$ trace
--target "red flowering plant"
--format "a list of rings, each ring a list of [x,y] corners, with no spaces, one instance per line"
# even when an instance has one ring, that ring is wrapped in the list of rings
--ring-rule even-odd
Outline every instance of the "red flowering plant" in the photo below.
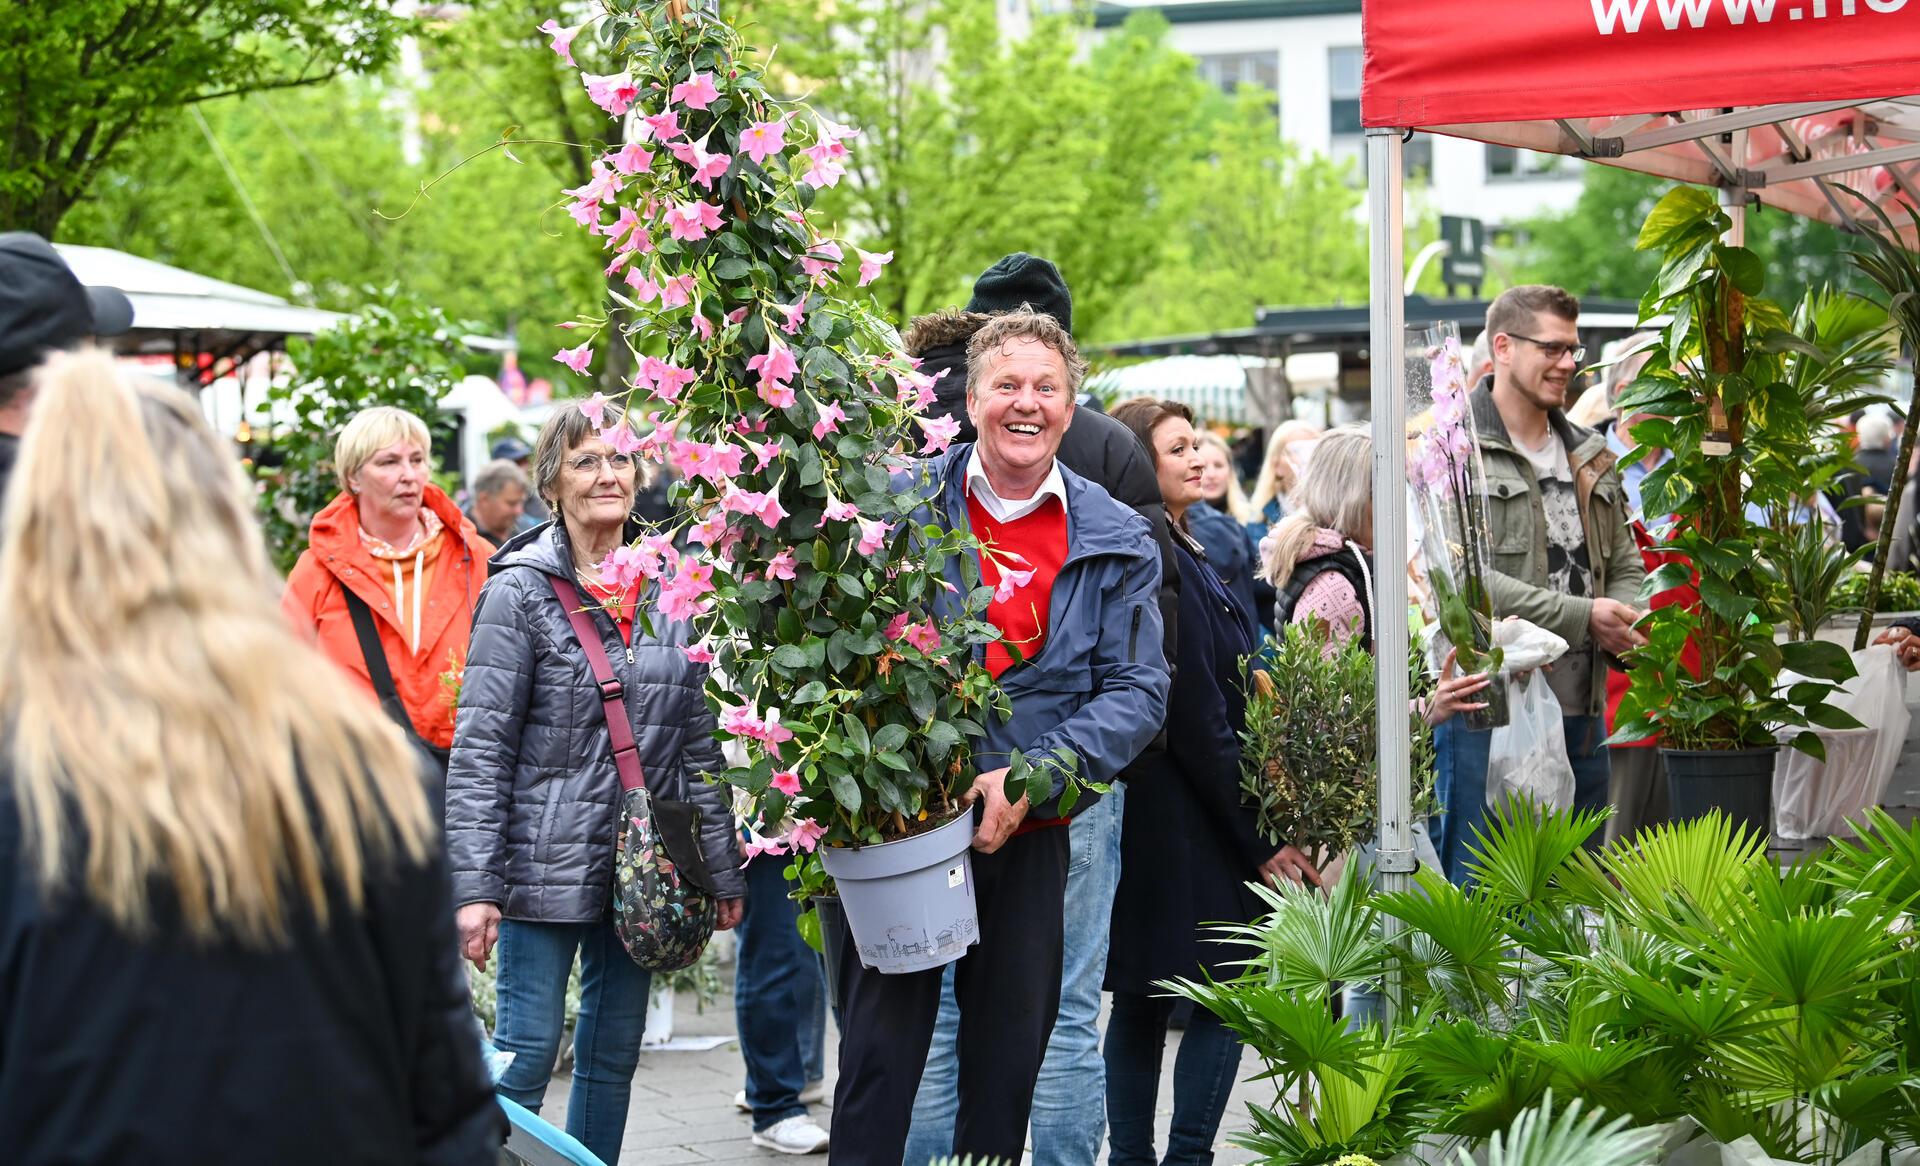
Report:
[[[716,667],[707,694],[725,737],[743,745],[746,762],[717,776],[747,794],[758,850],[811,852],[817,844],[856,845],[893,840],[950,820],[971,780],[969,740],[984,732],[984,717],[1006,714],[1005,699],[977,657],[999,632],[982,617],[995,589],[981,584],[975,539],[921,518],[935,488],[912,455],[945,451],[959,425],[926,416],[934,383],[901,353],[894,328],[848,287],[844,267],[856,255],[855,288],[877,279],[891,255],[866,252],[822,230],[808,214],[816,190],[839,181],[857,131],[771,94],[736,30],[715,13],[667,4],[615,0],[580,28],[544,27],[569,65],[584,36],[622,67],[613,74],[582,73],[582,83],[624,136],[594,164],[590,183],[567,191],[567,213],[605,243],[609,275],[623,276],[625,323],[589,318],[568,324],[589,334],[555,358],[584,371],[601,345],[630,345],[639,371],[623,402],[596,395],[583,408],[602,427],[613,405],[653,414],[654,427],[644,438],[615,423],[601,437],[676,470],[674,522],[614,551],[600,568],[609,581],[650,580],[662,616],[690,621],[701,637],[688,655]],[[1070,758],[1014,759],[1007,795],[1044,799]],[[818,886],[817,870],[801,862],[803,884]]]

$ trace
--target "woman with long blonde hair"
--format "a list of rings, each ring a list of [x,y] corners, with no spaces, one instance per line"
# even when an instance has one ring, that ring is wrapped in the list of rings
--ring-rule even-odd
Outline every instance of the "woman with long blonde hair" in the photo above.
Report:
[[[9,1162],[492,1162],[504,1127],[486,1078],[457,958],[447,872],[423,775],[427,762],[348,680],[287,627],[238,467],[186,396],[162,384],[129,381],[103,353],[53,356],[38,374],[37,394],[0,530],[0,990],[0,1140]]]

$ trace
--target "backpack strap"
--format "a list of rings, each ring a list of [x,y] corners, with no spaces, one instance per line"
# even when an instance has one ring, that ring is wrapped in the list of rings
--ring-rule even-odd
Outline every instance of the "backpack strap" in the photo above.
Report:
[[[614,673],[597,628],[586,611],[577,590],[570,581],[549,574],[548,579],[587,657],[600,693],[614,757],[623,792],[645,787],[645,778],[623,697],[623,686]]]
[[[1275,605],[1275,628],[1284,628],[1291,620],[1296,606],[1311,582],[1322,574],[1331,571],[1345,578],[1353,588],[1362,608],[1362,632],[1364,645],[1371,651],[1374,639],[1371,586],[1366,567],[1349,547],[1321,556],[1298,565],[1278,593]]]
[[[380,641],[375,617],[364,600],[341,582],[341,588],[371,683],[386,715],[404,730],[415,744],[444,759],[445,751],[432,746],[420,735],[398,693],[384,648]]]

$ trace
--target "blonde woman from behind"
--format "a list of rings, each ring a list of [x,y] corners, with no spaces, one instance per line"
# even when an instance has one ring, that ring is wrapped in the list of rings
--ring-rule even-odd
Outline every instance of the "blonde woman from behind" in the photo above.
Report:
[[[505,1126],[486,1079],[457,958],[447,874],[418,752],[349,681],[286,626],[237,466],[186,396],[164,385],[129,382],[102,353],[55,356],[40,370],[37,400],[0,527],[0,1067],[0,1141],[12,1166],[46,1163],[492,1163]]]

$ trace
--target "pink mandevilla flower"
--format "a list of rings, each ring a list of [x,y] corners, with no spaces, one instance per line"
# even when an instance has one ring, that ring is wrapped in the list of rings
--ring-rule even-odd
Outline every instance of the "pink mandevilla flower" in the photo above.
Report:
[[[926,434],[921,453],[926,454],[933,454],[945,451],[960,432],[960,423],[956,418],[950,417],[925,418],[919,422]]]
[[[636,140],[628,143],[619,151],[607,155],[608,160],[616,170],[625,175],[634,175],[649,170],[652,164],[654,155],[645,149],[642,143]]]
[[[621,544],[610,551],[598,566],[599,575],[607,584],[623,589],[634,586],[645,574],[646,557],[638,547],[628,544]]]
[[[664,143],[673,138],[678,137],[683,133],[676,111],[669,109],[659,114],[645,117],[641,120],[648,128],[648,132],[657,140]]]
[[[751,356],[746,364],[749,370],[757,373],[762,386],[777,382],[784,384],[797,374],[798,366],[789,348],[776,341],[771,341],[767,353]]]
[[[588,342],[571,349],[561,349],[556,354],[554,359],[578,373],[585,373],[593,358],[592,343]]]
[[[562,192],[580,200],[602,203],[612,200],[623,188],[624,183],[619,173],[595,161],[591,167],[591,179],[585,184],[576,188],[567,189]]]
[[[756,457],[755,472],[763,471],[771,462],[782,455],[782,445],[777,441],[765,441],[767,442],[749,443]]]
[[[856,247],[856,252],[859,257],[859,269],[858,286],[865,286],[875,281],[879,276],[884,266],[892,261],[893,251],[882,253],[870,253]]]
[[[660,295],[661,290],[658,284],[639,266],[629,268],[624,281],[635,290],[634,299],[640,303],[647,303]]]
[[[726,154],[710,154],[698,143],[675,143],[668,147],[677,159],[693,169],[692,180],[711,191],[715,179],[723,175],[731,164],[731,156]]]
[[[691,297],[695,288],[696,278],[692,273],[668,279],[661,287],[660,291],[663,308],[675,308],[684,307],[691,302]]]
[[[995,603],[1004,603],[1010,600],[1016,592],[1030,584],[1035,574],[1033,570],[1003,570],[995,589],[994,598]]]
[[[714,662],[715,656],[711,648],[704,644],[684,645],[682,649],[689,663],[710,664]]]
[[[557,20],[549,19],[536,30],[551,37],[550,48],[572,67],[578,67],[571,53],[571,43],[583,29],[584,25],[567,28],[558,25]]]
[[[720,95],[709,72],[697,72],[692,74],[688,81],[675,85],[670,94],[670,101],[697,110],[704,110]]]
[[[814,851],[820,838],[826,833],[826,829],[812,818],[795,821],[783,839],[796,851],[810,853]]]
[[[810,248],[808,253],[799,260],[803,271],[817,281],[836,272],[845,257],[838,243],[830,239],[816,241]]]
[[[773,304],[774,309],[785,317],[780,325],[782,331],[790,335],[796,334],[804,320],[806,297],[803,296],[791,305]]]
[[[582,414],[594,428],[599,429],[605,426],[605,409],[610,402],[603,393],[597,391],[586,401],[580,404],[580,409]]]
[[[628,424],[621,423],[609,428],[598,431],[597,436],[608,444],[616,453],[632,455],[641,449],[639,437]]]
[[[800,778],[795,770],[786,769],[773,772],[769,783],[769,787],[790,798],[797,796],[801,788]]]
[[[676,240],[697,241],[706,237],[708,233],[721,226],[720,208],[716,205],[700,200],[675,206],[666,214],[671,236]]]
[[[578,224],[595,233],[600,231],[599,215],[600,204],[590,200],[574,200],[567,205],[567,212]]]
[[[872,519],[860,518],[861,537],[856,546],[857,553],[864,555],[871,554],[881,549],[884,545],[886,537],[892,528],[891,524]]]
[[[719,511],[715,511],[689,528],[687,537],[692,541],[711,547],[716,547],[724,540],[727,529],[727,519],[725,514]]]
[[[825,508],[822,519],[819,525],[823,527],[827,521],[847,521],[859,519],[859,510],[854,504],[830,496],[828,504]]]
[[[784,149],[785,119],[753,123],[739,135],[738,149],[747,154],[756,165],[764,165],[766,158]]]
[[[788,383],[762,381],[757,390],[758,396],[768,404],[777,408],[787,408],[793,406],[797,399],[794,389]]]
[[[703,314],[696,313],[691,320],[692,329],[704,340],[711,340],[715,333],[714,323]]]
[[[838,158],[833,156],[833,145],[822,143],[802,151],[802,164],[804,171],[800,177],[800,181],[817,189],[835,186],[845,173],[845,167]]]
[[[812,429],[813,436],[816,441],[823,439],[829,432],[838,432],[839,424],[846,420],[846,414],[838,401],[830,401],[820,406],[818,419]]]
[[[904,637],[908,643],[923,653],[931,653],[939,647],[940,637],[935,623],[930,618],[924,622],[912,625],[905,630]]]
[[[769,579],[792,580],[796,579],[796,561],[791,549],[783,549],[768,561],[767,575]]]
[[[910,615],[906,612],[900,612],[895,615],[885,627],[884,632],[885,637],[890,640],[898,640],[903,636],[910,621]]]
[[[591,100],[611,116],[617,117],[625,114],[637,98],[639,91],[629,72],[624,71],[618,74],[602,75],[583,74],[582,78]]]

